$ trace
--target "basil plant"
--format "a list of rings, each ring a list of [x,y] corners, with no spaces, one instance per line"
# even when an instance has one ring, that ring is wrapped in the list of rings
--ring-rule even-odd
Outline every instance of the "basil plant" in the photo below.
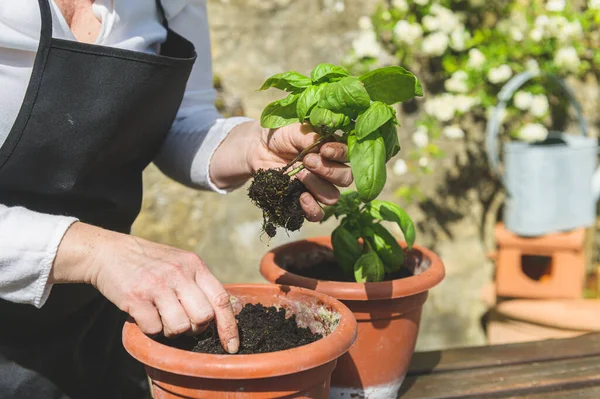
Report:
[[[390,233],[378,222],[382,220],[390,220],[398,223],[404,234],[409,247],[414,243],[415,232],[413,223],[405,212],[395,204],[376,200],[386,183],[386,164],[400,149],[396,128],[399,124],[393,104],[406,101],[423,94],[421,85],[415,75],[400,66],[390,66],[376,69],[359,76],[351,76],[347,70],[340,66],[324,63],[313,69],[309,77],[294,71],[285,72],[268,78],[260,89],[276,88],[289,93],[285,98],[270,103],[261,114],[261,125],[266,128],[278,128],[294,123],[309,123],[320,136],[315,146],[327,140],[337,140],[347,143],[349,160],[357,190],[345,192],[337,205],[327,208],[328,216],[334,215],[342,220],[331,236],[336,258],[346,274],[351,275],[359,282],[382,281],[387,273],[392,273],[403,265],[404,259],[402,250]],[[285,169],[292,166],[311,150],[313,146],[302,151]],[[303,169],[301,165],[286,173],[291,176]]]

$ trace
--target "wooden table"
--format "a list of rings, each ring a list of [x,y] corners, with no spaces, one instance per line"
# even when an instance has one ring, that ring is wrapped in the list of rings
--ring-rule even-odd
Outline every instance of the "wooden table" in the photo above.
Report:
[[[405,399],[479,398],[560,399],[583,398],[600,399],[600,333],[593,333],[574,338],[526,343],[415,353],[408,375],[401,388],[398,398]]]

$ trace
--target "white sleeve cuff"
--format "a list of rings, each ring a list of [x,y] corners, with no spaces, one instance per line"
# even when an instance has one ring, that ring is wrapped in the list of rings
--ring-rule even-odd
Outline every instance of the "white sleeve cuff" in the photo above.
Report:
[[[51,291],[52,285],[47,282],[60,243],[67,229],[79,219],[71,217],[51,215],[36,212],[20,207],[8,207],[0,205],[0,241],[2,245],[2,251],[0,251],[0,298],[13,302],[31,304],[39,308],[43,306]]]
[[[246,117],[232,117],[230,118],[218,118],[210,128],[205,139],[195,155],[191,167],[191,180],[195,185],[207,187],[211,190],[220,194],[225,194],[241,186],[241,185],[234,186],[223,189],[218,188],[210,178],[210,164],[213,156],[216,150],[232,129],[242,123],[254,120]]]

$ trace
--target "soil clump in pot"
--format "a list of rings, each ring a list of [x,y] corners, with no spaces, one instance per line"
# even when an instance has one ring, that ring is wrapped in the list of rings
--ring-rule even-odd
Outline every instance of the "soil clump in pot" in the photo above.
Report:
[[[289,349],[309,344],[322,338],[322,335],[313,333],[307,328],[298,327],[295,315],[287,318],[285,309],[273,307],[266,307],[260,304],[246,304],[236,318],[240,336],[240,348],[237,354],[255,354],[272,352]],[[207,329],[196,337],[182,336],[172,339],[161,337],[156,340],[166,345],[194,352],[213,354],[228,354],[222,347],[219,339],[215,322],[211,321]]]

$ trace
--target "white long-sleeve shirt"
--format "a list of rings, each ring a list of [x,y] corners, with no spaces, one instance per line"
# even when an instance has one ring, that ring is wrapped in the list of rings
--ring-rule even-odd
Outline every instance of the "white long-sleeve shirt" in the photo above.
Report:
[[[205,0],[162,0],[170,28],[190,40],[195,46],[198,56],[189,79],[184,97],[175,121],[155,162],[163,172],[180,182],[193,187],[221,192],[209,179],[209,162],[214,151],[232,128],[249,119],[245,118],[222,118],[215,108],[209,35]],[[69,217],[39,213],[22,207],[10,207],[0,204],[0,298],[14,302],[31,304],[38,307],[43,305],[51,291],[51,286],[47,281],[60,242],[69,226],[78,219]],[[0,97],[0,147],[4,144],[20,109],[30,78],[39,42],[41,22],[38,0],[5,1],[0,1],[0,86],[2,90]],[[166,37],[166,31],[159,20],[154,0],[96,0],[92,11],[101,22],[102,26],[95,44],[155,54]],[[54,38],[77,41],[56,4],[51,0]]]

